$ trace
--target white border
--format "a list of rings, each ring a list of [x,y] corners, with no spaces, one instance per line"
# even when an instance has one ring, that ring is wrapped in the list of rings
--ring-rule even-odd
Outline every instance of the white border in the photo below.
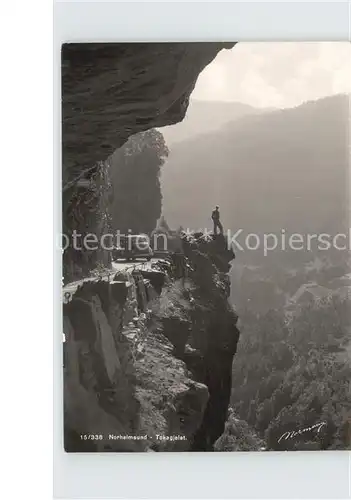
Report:
[[[55,42],[64,41],[209,41],[237,39],[243,41],[302,40],[344,40],[349,39],[348,2],[239,2],[100,2],[76,2],[58,2],[55,6],[55,25],[56,29]]]
[[[277,498],[349,498],[349,452],[268,453],[194,454],[91,454],[65,454],[62,448],[61,354],[60,277],[61,254],[57,251],[55,262],[56,297],[55,318],[55,383],[54,388],[55,410],[54,446],[55,470],[55,496],[62,498]],[[119,3],[72,2],[55,4],[54,65],[55,93],[55,184],[59,186],[60,173],[60,90],[59,85],[60,43],[70,41],[161,41],[180,40],[184,41],[215,40],[349,40],[349,2],[276,3],[190,2],[139,2]],[[59,233],[60,207],[59,187],[55,189],[55,226]]]
[[[53,121],[52,102],[53,94],[52,55],[53,51],[52,28],[52,4],[46,0],[2,2],[0,13],[0,48],[2,69],[0,80],[1,110],[1,194],[0,198],[1,218],[1,342],[1,418],[1,465],[0,498],[47,500],[52,494],[52,379],[53,245],[53,176]]]

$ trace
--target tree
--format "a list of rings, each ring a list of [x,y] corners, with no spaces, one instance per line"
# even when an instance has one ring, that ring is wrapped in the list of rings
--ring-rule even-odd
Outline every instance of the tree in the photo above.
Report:
[[[157,227],[158,228],[162,230],[165,230],[166,232],[170,232],[170,228],[164,216],[165,215],[161,215],[160,219],[158,220]]]

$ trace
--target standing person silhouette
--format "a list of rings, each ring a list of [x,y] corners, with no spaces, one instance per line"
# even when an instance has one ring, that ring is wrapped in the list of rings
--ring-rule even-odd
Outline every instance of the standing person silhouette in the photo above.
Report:
[[[223,227],[220,221],[220,217],[219,206],[217,206],[216,205],[215,210],[212,211],[212,215],[213,225],[214,223],[213,231],[214,235],[217,235],[217,227],[219,230],[220,234],[223,234]]]

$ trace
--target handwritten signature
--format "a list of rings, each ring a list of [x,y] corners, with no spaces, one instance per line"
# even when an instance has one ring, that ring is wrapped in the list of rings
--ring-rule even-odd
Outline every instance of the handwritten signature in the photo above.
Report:
[[[310,431],[317,430],[318,434],[323,427],[323,426],[327,425],[326,422],[321,422],[305,428],[295,431],[288,431],[282,434],[278,440],[278,443],[283,439],[287,440],[295,437],[302,434]]]

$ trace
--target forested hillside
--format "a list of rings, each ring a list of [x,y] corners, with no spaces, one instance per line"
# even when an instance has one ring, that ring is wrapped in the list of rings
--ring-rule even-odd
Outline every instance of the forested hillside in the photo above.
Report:
[[[163,135],[155,129],[150,130],[131,136],[125,145],[114,153],[110,160],[110,168],[112,187],[112,204],[111,213],[114,231],[120,230],[125,235],[129,229],[132,233],[149,233],[155,228],[157,220],[161,214],[162,195],[160,185],[160,170],[168,154],[168,149],[164,141]]]
[[[248,423],[265,440],[268,450],[341,449],[350,448],[351,442],[350,418],[351,414],[350,383],[351,377],[350,300],[334,296],[308,305],[304,304],[288,314],[283,310],[272,310],[265,314],[255,314],[248,310],[240,316],[241,335],[238,349],[233,366],[233,386],[231,403],[237,415]],[[297,435],[290,433],[300,431]]]

